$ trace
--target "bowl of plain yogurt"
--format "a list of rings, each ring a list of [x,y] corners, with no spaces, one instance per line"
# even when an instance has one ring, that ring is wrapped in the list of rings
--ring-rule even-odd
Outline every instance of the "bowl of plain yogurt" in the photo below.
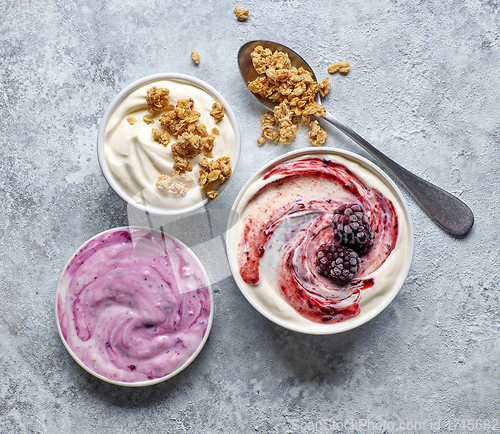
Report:
[[[125,227],[108,230],[95,236],[78,248],[64,268],[57,285],[55,305],[56,322],[60,337],[68,353],[85,370],[101,380],[117,385],[135,387],[152,385],[166,380],[180,373],[196,358],[207,341],[213,320],[214,308],[213,292],[206,272],[198,258],[180,241],[160,231],[137,227]]]
[[[307,148],[288,153],[271,161],[253,175],[243,187],[233,205],[226,238],[228,258],[233,276],[241,292],[254,308],[274,323],[294,331],[311,334],[332,334],[352,329],[366,323],[385,309],[398,294],[410,269],[414,246],[414,236],[412,220],[406,201],[393,181],[377,166],[357,154],[334,148]],[[370,225],[373,236],[370,247],[364,246],[355,256],[354,277],[344,280],[324,275],[320,268],[324,257],[325,246],[342,245],[347,238],[338,237],[334,216],[347,205],[355,205],[355,209],[362,209]],[[345,262],[341,261],[339,267],[344,267]]]
[[[187,213],[203,206],[223,192],[238,163],[241,146],[240,130],[234,113],[227,101],[214,87],[197,78],[179,73],[161,73],[142,78],[125,87],[111,102],[104,114],[99,128],[97,142],[98,159],[103,175],[113,190],[124,200],[137,209],[159,215],[177,215]],[[222,104],[224,110],[221,117],[220,110]],[[219,107],[214,114],[214,104]],[[222,171],[214,172],[220,168],[222,162]]]

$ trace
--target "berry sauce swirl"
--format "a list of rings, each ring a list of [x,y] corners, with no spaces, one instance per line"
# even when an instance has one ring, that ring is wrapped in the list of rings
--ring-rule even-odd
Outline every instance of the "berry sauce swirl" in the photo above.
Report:
[[[344,165],[323,158],[304,158],[285,162],[274,167],[261,178],[260,187],[247,203],[243,217],[241,237],[238,242],[238,267],[243,281],[250,285],[259,285],[262,272],[282,298],[303,317],[313,322],[327,324],[346,320],[359,314],[361,291],[375,284],[372,273],[383,265],[395,247],[398,237],[398,216],[392,202],[375,187],[368,187]],[[315,263],[318,247],[334,239],[332,224],[333,212],[340,204],[354,202],[361,204],[366,212],[375,235],[374,244],[367,252],[360,254],[361,262],[359,270],[354,279],[345,283],[323,276],[316,271]]]

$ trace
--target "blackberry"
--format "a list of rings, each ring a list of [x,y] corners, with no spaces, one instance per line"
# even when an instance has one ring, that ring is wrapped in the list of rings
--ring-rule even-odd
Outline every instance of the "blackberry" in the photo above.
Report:
[[[328,277],[343,280],[352,279],[359,270],[360,264],[360,259],[357,253],[353,250],[347,247],[337,244],[327,243],[319,246],[315,263],[317,272]]]
[[[368,217],[363,207],[357,203],[341,204],[334,212],[332,223],[334,230],[334,240],[361,253],[365,252],[373,245],[374,233],[370,225]]]

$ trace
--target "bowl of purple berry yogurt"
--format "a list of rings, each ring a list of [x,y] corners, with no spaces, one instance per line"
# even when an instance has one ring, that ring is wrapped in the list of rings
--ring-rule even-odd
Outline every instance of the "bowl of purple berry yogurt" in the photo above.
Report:
[[[160,231],[136,227],[126,227],[109,230],[97,235],[86,242],[73,254],[63,270],[56,291],[56,322],[63,345],[74,360],[85,370],[99,379],[117,385],[135,387],[152,385],[166,380],[180,373],[197,357],[207,340],[212,325],[214,304],[211,286],[203,266],[191,250],[178,240]]]

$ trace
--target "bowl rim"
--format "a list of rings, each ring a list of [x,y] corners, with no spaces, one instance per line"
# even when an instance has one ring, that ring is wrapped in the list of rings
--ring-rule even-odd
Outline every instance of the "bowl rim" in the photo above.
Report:
[[[297,332],[314,335],[324,335],[335,334],[351,330],[368,322],[381,313],[394,299],[404,285],[410,269],[414,252],[414,230],[412,218],[406,201],[400,190],[391,178],[379,167],[365,158],[353,152],[333,147],[322,147],[320,148],[303,148],[288,152],[271,160],[255,172],[246,182],[238,194],[232,206],[226,234],[226,249],[231,272],[240,291],[250,304],[267,319],[284,328]],[[242,282],[235,256],[232,252],[231,241],[232,229],[235,225],[235,219],[239,218],[236,209],[243,195],[253,182],[272,167],[298,157],[317,154],[333,154],[349,159],[366,167],[386,182],[393,191],[400,203],[408,223],[408,253],[406,261],[402,268],[404,272],[398,280],[396,280],[384,301],[371,312],[363,317],[356,316],[345,321],[331,324],[326,324],[324,329],[310,329],[279,318],[258,303],[247,292]]]
[[[196,254],[180,240],[173,236],[163,232],[166,235],[178,243],[190,252],[197,262],[206,278],[210,301],[210,313],[205,334],[196,351],[190,356],[186,362],[174,371],[166,376],[149,380],[134,382],[128,382],[112,380],[96,372],[84,364],[73,351],[64,338],[59,321],[58,308],[58,297],[60,293],[60,289],[61,281],[69,265],[74,258],[88,243],[104,234],[118,231],[134,229],[153,231],[161,233],[159,229],[150,228],[138,226],[122,226],[124,227],[113,228],[103,231],[86,240],[70,257],[63,268],[58,281],[55,294],[55,316],[58,333],[61,340],[66,350],[78,365],[93,376],[111,384],[128,387],[140,387],[154,385],[167,380],[177,375],[189,366],[200,353],[208,339],[212,326],[214,318],[214,296],[212,286],[208,275],[205,268]]]
[[[234,173],[238,165],[241,153],[241,134],[235,113],[225,98],[211,85],[196,77],[181,73],[156,73],[136,80],[124,87],[110,102],[101,119],[97,136],[97,148],[98,162],[102,172],[108,184],[118,196],[131,206],[141,211],[161,216],[173,216],[185,214],[195,210],[205,205],[209,202],[208,198],[187,208],[176,210],[168,210],[152,209],[146,205],[138,204],[122,189],[113,176],[108,166],[104,152],[105,134],[106,127],[110,117],[119,103],[132,92],[138,88],[150,83],[163,80],[169,80],[182,82],[197,86],[211,95],[216,99],[224,104],[225,113],[228,117],[233,128],[235,140],[234,141],[234,157],[231,159],[232,173]],[[225,189],[232,176],[218,188],[219,196]]]

